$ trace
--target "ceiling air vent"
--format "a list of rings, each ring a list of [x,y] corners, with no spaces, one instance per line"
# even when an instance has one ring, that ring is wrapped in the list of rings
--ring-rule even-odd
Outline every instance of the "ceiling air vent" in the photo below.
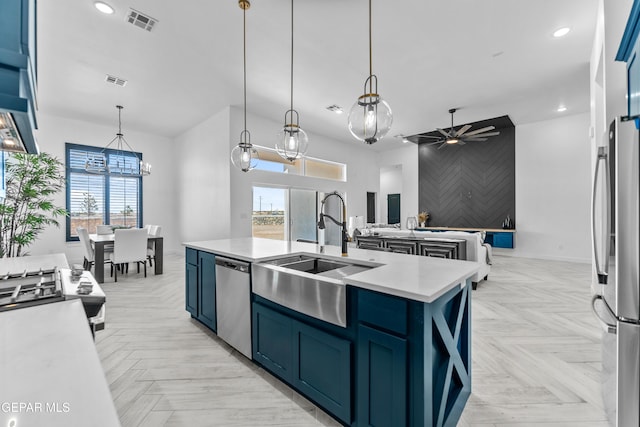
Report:
[[[126,18],[127,22],[128,22],[138,27],[148,31],[151,31],[157,23],[158,21],[155,19],[136,10],[131,8],[129,13]]]
[[[109,83],[110,83],[123,87],[127,84],[127,80],[111,75],[106,75],[105,81]]]

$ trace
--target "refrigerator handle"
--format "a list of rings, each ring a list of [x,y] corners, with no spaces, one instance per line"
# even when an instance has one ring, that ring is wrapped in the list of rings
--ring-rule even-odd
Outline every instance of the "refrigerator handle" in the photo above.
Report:
[[[594,254],[595,266],[599,284],[607,284],[608,274],[608,261],[610,254],[610,243],[605,241],[605,255],[604,266],[601,266],[600,260],[598,256],[598,240],[596,234],[596,195],[601,161],[604,161],[604,170],[603,174],[605,181],[606,207],[606,214],[605,225],[608,236],[611,226],[610,220],[611,210],[611,198],[609,178],[608,156],[606,151],[606,147],[598,147],[598,153],[595,168],[592,197],[592,240],[593,238],[592,246]]]
[[[605,308],[613,318],[617,318],[613,312],[604,299],[601,295],[594,295],[591,300],[592,310],[598,319],[605,328],[607,332],[613,334],[617,334],[617,325],[609,323],[603,319],[597,311],[595,305],[598,300],[601,300]]]

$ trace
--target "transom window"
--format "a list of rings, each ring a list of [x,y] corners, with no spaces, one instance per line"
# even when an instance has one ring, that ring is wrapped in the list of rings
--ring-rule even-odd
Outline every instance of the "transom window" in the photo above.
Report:
[[[254,148],[259,152],[259,161],[256,167],[257,170],[313,177],[346,182],[347,178],[346,173],[346,164],[310,157],[305,157],[291,162],[282,158],[274,149],[258,146],[254,144]]]
[[[66,241],[78,240],[76,229],[80,227],[87,228],[89,233],[96,233],[96,226],[103,224],[130,227],[142,227],[142,178],[138,176],[128,176],[116,174],[99,174],[87,172],[84,164],[97,153],[103,153],[107,158],[108,163],[124,165],[128,168],[134,168],[138,167],[143,154],[67,143],[65,148],[66,154],[66,204],[69,215],[66,222]]]

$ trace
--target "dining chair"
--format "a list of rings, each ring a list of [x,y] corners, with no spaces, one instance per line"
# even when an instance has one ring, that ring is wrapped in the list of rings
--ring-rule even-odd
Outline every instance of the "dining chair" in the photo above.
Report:
[[[148,232],[144,229],[116,229],[114,233],[114,251],[110,255],[110,259],[112,263],[111,268],[111,275],[115,275],[115,282],[117,282],[118,269],[113,267],[118,265],[122,267],[126,264],[128,269],[128,264],[136,261],[138,274],[140,271],[140,263],[144,264],[144,276],[147,277],[147,250]],[[121,269],[124,273],[124,268]]]
[[[155,261],[155,241],[148,241],[147,248],[147,257],[149,261],[149,266],[153,268],[153,261]],[[149,225],[148,234],[149,237],[159,237],[161,230],[162,226],[153,225]]]
[[[90,241],[89,234],[87,229],[83,227],[77,227],[76,230],[84,252],[84,258],[83,265],[84,269],[90,271],[95,261],[95,251]],[[105,253],[112,252],[113,248],[105,247]],[[105,260],[105,263],[112,262],[109,260]]]

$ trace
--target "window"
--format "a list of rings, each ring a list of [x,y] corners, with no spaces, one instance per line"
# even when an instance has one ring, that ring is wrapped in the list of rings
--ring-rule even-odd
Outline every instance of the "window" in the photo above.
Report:
[[[142,227],[142,178],[138,176],[115,175],[89,173],[85,171],[85,163],[92,154],[103,152],[107,157],[109,165],[118,163],[126,168],[138,168],[143,154],[101,148],[66,143],[66,150],[66,202],[69,215],[66,222],[66,241],[73,241],[78,240],[76,227],[86,227],[90,233],[96,233],[96,226],[102,224],[129,226]]]
[[[290,162],[284,159],[273,149],[254,145],[259,154],[259,161],[256,170],[261,170],[265,171],[320,178],[346,182],[346,165],[344,164],[310,157],[306,157]]]

